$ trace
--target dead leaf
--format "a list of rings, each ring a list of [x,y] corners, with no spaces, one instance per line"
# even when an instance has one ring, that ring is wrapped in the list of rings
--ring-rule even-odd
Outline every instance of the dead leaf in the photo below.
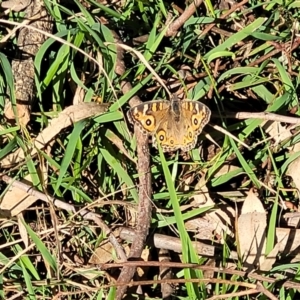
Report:
[[[18,222],[19,232],[22,240],[26,248],[28,247],[29,243],[29,239],[27,231],[25,226],[24,225],[24,219],[22,213],[21,213],[17,215]]]
[[[222,205],[218,208],[214,209],[205,214],[203,217],[195,218],[188,220],[185,224],[187,230],[200,232],[194,236],[200,239],[206,239],[210,240],[216,234],[220,235],[222,243],[223,241],[224,232],[227,235],[233,236],[232,230],[234,222],[235,217],[235,213],[234,209],[227,205]],[[194,200],[192,203],[194,206],[201,207],[206,207],[211,205],[215,205],[214,201],[210,197],[207,186],[206,187],[205,182],[204,175],[199,181],[194,189],[201,192],[193,196]]]
[[[276,146],[282,142],[283,141],[292,136],[291,129],[284,126],[279,122],[275,121],[266,121],[262,126],[269,135],[275,141],[274,146]]]
[[[89,103],[83,103],[76,105],[70,106],[59,113],[58,117],[52,120],[47,128],[46,128],[38,135],[33,144],[30,154],[27,153],[26,155],[34,156],[37,152],[37,150],[43,149],[55,136],[65,128],[72,125],[74,123],[87,118],[106,112],[110,104],[102,104],[91,102]],[[12,164],[15,164],[25,159],[25,155],[22,149],[19,149],[13,153],[5,158],[1,162],[1,167],[8,167]]]
[[[194,218],[189,220],[185,222],[185,226],[188,231],[195,231],[196,233],[193,237],[202,240],[211,240],[214,236],[218,235],[220,238],[220,243],[224,243],[223,235],[232,236],[235,236],[232,230],[235,218],[235,212],[233,208],[228,205],[220,205],[217,209],[213,209],[207,213],[202,217]]]
[[[214,174],[214,178],[216,178],[233,171],[240,169],[240,167],[233,165],[228,164],[226,165],[221,166],[221,168]]]
[[[75,267],[71,268],[70,266],[67,266],[75,272],[79,274],[85,278],[87,278],[89,280],[94,280],[99,277],[102,276],[100,272],[99,274],[99,270],[95,270],[95,268],[88,268],[90,269],[85,268],[81,267],[83,268]],[[65,265],[67,265],[66,263]]]
[[[143,266],[145,267],[138,267],[136,272],[140,280],[146,280],[147,276],[146,276],[149,270],[149,267],[147,266]],[[149,261],[150,259],[150,252],[149,248],[144,248],[141,255],[141,259],[144,261]]]
[[[267,256],[261,264],[260,263],[259,270],[266,272],[270,271],[276,261],[278,253],[279,253],[279,243],[277,243],[270,253]]]
[[[175,290],[173,285],[169,282],[173,278],[173,274],[172,269],[171,267],[163,265],[159,267],[159,274],[158,276],[159,280],[164,280],[165,282],[161,284],[161,289],[162,299],[168,299],[173,294]],[[167,263],[172,261],[169,251],[164,249],[159,249],[158,258],[159,262]]]
[[[13,11],[19,12],[23,10],[29,5],[31,1],[29,0],[25,0],[13,1],[9,0],[7,1],[2,1],[1,6],[2,9],[11,9]]]
[[[113,261],[120,262],[116,257],[114,248],[111,243],[107,240],[103,240],[100,244],[95,250],[89,261],[90,264],[96,264],[94,265],[109,263],[107,262]],[[124,248],[126,255],[128,255],[130,251],[130,249],[128,245],[127,244]]]
[[[292,153],[296,153],[300,151],[300,143],[299,142],[295,144],[289,147],[288,146],[288,150]]]
[[[214,278],[214,272],[213,268],[216,267],[216,260],[211,258],[209,258],[205,264],[206,267],[210,267],[213,269],[209,270],[209,269],[203,271],[203,277],[206,278]]]
[[[136,163],[136,162],[131,156],[127,150],[124,146],[123,143],[123,139],[122,139],[112,131],[108,129],[107,128],[106,135],[107,139],[109,139],[125,156],[133,162]]]
[[[300,192],[300,171],[299,173],[300,167],[300,157],[297,158],[289,164],[286,174],[292,177],[295,186]]]
[[[300,230],[298,229],[280,228],[276,228],[276,240],[278,244],[279,242],[279,252],[288,255],[292,256],[293,255],[299,255],[300,235]]]
[[[263,206],[261,202],[251,189],[244,202],[242,209],[241,214],[238,219],[237,234],[239,245],[239,252],[245,267],[249,269],[253,269],[258,265],[264,260],[265,249],[266,239],[266,228],[267,224],[266,219],[266,213]]]
[[[293,180],[294,184],[298,191],[299,194],[300,190],[300,171],[299,173],[300,165],[300,157],[297,158],[289,164],[286,174],[290,176]],[[300,222],[300,218],[298,217],[294,217],[288,220],[288,224],[289,226],[298,227]],[[300,143],[298,143],[293,147],[293,151],[298,152],[299,152],[300,148]],[[287,207],[289,205],[288,203]]]
[[[198,193],[193,196],[194,201],[192,203],[194,206],[199,207],[214,205],[215,205],[209,194],[206,184],[205,176],[202,176],[198,182],[195,187],[195,192],[197,192]]]
[[[0,210],[2,211],[6,211],[8,212],[10,216],[15,216],[27,209],[30,206],[36,201],[38,200],[38,198],[34,196],[29,195],[26,191],[22,190],[15,186],[11,186],[4,196],[0,204]],[[31,176],[27,175],[24,179],[28,181],[29,188],[31,185]]]
[[[292,216],[288,218],[287,219],[287,223],[288,227],[292,227],[297,228],[299,227],[300,219],[300,217],[298,216]]]

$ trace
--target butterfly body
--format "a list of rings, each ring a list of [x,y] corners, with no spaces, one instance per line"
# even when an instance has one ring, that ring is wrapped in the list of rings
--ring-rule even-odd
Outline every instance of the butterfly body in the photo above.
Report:
[[[188,100],[179,100],[176,98],[172,98],[171,101],[161,100],[157,100],[145,102],[132,108],[128,112],[128,118],[131,123],[137,125],[141,130],[145,134],[153,136],[153,143],[156,149],[159,142],[164,152],[174,151],[181,148],[184,151],[188,151],[195,147],[198,135],[201,133],[203,128],[209,121],[211,113],[208,107],[201,102]]]

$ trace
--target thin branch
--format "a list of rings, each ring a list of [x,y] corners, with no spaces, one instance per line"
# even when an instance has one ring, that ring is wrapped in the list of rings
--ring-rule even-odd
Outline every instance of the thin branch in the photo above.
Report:
[[[292,124],[300,124],[300,117],[293,117],[285,116],[273,113],[265,112],[254,113],[248,112],[239,112],[237,113],[226,113],[226,118],[246,119],[253,119],[270,120],[274,121],[287,123]]]
[[[208,125],[217,130],[225,135],[229,136],[230,137],[234,140],[242,145],[246,148],[250,150],[252,148],[248,146],[248,145],[241,141],[236,137],[225,129],[217,125],[213,124],[208,124]]]
[[[136,234],[132,244],[128,259],[139,259],[143,251],[150,226],[151,220],[152,205],[150,200],[152,193],[150,165],[150,158],[148,144],[148,139],[135,125],[135,133],[137,142],[137,154],[138,160],[137,169],[139,176],[139,198],[137,219]],[[121,272],[118,278],[118,282],[123,283],[117,288],[116,300],[121,300],[126,292],[128,285],[131,281],[137,268],[131,266],[127,266],[122,268]],[[132,51],[136,54],[141,54],[135,52],[135,50],[122,44],[118,35],[114,32],[114,36],[117,43],[117,54],[116,73],[121,76],[125,73],[125,65],[123,59],[123,49]],[[121,83],[121,88],[124,95],[132,89],[131,83],[124,79]],[[135,96],[129,101],[131,107],[141,103],[139,97]],[[148,68],[156,73],[146,61]],[[144,57],[138,57],[143,61]]]
[[[170,262],[148,261],[129,261],[124,263],[109,263],[101,264],[100,267],[103,270],[107,270],[111,268],[118,268],[127,265],[138,267],[165,267],[182,269],[187,268],[195,269],[205,271],[211,271],[216,273],[232,275],[236,276],[250,278],[248,279],[275,284],[279,281],[277,278],[266,277],[256,273],[251,273],[234,269],[225,268],[208,266],[190,263]],[[287,280],[280,285],[286,288],[291,288],[300,289],[300,283]],[[280,283],[283,279],[280,279]]]
[[[198,7],[202,4],[203,0],[194,0],[182,14],[181,16],[180,16],[175,20],[173,22],[169,27],[165,35],[167,37],[173,36],[176,34],[180,27],[182,27],[187,20],[194,14],[197,8]]]

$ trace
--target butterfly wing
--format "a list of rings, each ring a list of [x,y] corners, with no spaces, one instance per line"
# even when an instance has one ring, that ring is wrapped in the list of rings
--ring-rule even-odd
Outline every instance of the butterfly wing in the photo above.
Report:
[[[184,151],[188,151],[194,148],[197,142],[198,135],[201,133],[205,125],[209,122],[211,114],[210,110],[207,106],[200,102],[196,101],[184,100],[182,103],[183,109],[188,120],[190,120],[184,134],[184,140],[187,142],[180,148]]]
[[[162,147],[165,152],[174,151],[178,149],[182,149],[184,151],[188,151],[194,148],[196,144],[197,140],[197,136],[201,133],[203,128],[209,121],[211,113],[210,109],[202,103],[197,101],[185,100],[172,100],[171,107],[168,112],[168,117],[164,119],[166,120],[167,124],[161,124],[157,130],[157,137]]]
[[[209,108],[205,105],[199,101],[183,100],[182,103],[182,109],[183,113],[187,118],[191,120],[191,127],[194,132],[198,135],[201,133],[204,127],[209,121],[211,116],[211,112]]]
[[[136,125],[141,129],[144,134],[149,134],[153,135],[156,133],[157,129],[163,121],[170,107],[170,101],[148,101],[134,107],[129,110],[127,114],[129,120],[132,124]]]

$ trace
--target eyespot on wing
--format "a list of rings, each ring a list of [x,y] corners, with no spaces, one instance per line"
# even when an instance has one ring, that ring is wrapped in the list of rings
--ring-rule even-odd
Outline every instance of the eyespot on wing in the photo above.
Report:
[[[209,108],[203,104],[199,102],[199,106],[198,104],[195,108],[197,112],[198,113],[193,114],[192,117],[192,126],[193,130],[197,132],[198,134],[201,133],[202,130],[205,125],[209,122],[211,114],[211,112]]]

